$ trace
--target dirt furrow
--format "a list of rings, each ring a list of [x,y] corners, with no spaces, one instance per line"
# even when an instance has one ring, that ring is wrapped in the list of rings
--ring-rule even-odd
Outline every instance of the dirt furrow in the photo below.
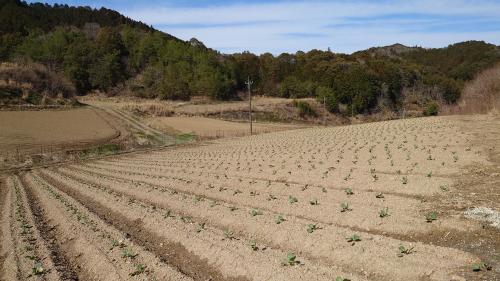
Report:
[[[250,214],[248,207],[241,210],[230,210],[231,205],[210,206],[209,202],[198,202],[193,198],[181,199],[182,195],[169,195],[153,189],[145,190],[142,185],[130,186],[126,192],[123,182],[112,187],[109,182],[105,185],[103,180],[99,178],[99,187],[108,186],[108,189],[100,192],[110,193],[120,189],[118,196],[130,201],[136,199],[143,200],[139,203],[151,209],[168,208],[196,217],[209,224],[222,228],[230,227],[241,235],[248,237],[258,237],[257,241],[261,241],[275,248],[283,248],[303,253],[312,258],[319,258],[328,264],[341,264],[343,268],[347,268],[354,271],[345,260],[338,257],[359,255],[359,257],[350,259],[356,263],[363,261],[365,254],[360,254],[357,249],[349,246],[344,239],[351,233],[328,225],[319,225],[321,235],[315,233],[310,235],[306,231],[309,221],[285,216],[288,221],[278,226],[274,222],[277,213],[268,214],[267,210],[257,215]],[[429,265],[430,260],[437,256],[445,254],[454,255],[468,255],[451,249],[440,248],[434,251],[433,246],[417,243],[413,243],[419,250],[419,254],[413,256],[417,259],[410,261],[406,260],[406,264],[398,264],[401,260],[395,254],[396,245],[406,244],[405,242],[364,233],[360,235],[371,241],[376,242],[367,246],[367,251],[377,259],[384,260],[384,263],[396,264],[400,267],[408,267],[421,270],[418,274],[424,274]],[[378,269],[383,265],[373,261],[373,266],[367,266],[365,270],[372,273],[379,278],[388,278],[387,273]],[[302,245],[305,243],[311,245],[326,245],[331,244],[336,253],[334,255],[329,248],[307,247]],[[441,263],[438,267],[441,272],[450,270],[450,264],[445,265]],[[67,184],[72,186],[80,184],[67,179]],[[437,259],[432,263],[434,268],[440,261]],[[427,257],[418,264],[418,257]],[[44,171],[50,175],[52,172]],[[292,237],[291,233],[296,233]]]
[[[34,211],[28,198],[23,185],[17,176],[13,178],[13,184],[16,196],[16,200],[18,205],[16,208],[16,214],[22,230],[21,235],[25,237],[25,241],[29,244],[24,247],[26,252],[25,256],[34,262],[31,268],[31,275],[37,276],[38,275],[42,278],[48,280],[73,280],[70,270],[63,263],[59,263],[57,253],[53,251],[50,241],[42,234],[44,226],[39,224],[37,210]]]
[[[72,167],[108,175],[119,175],[119,177],[133,181],[141,181],[158,186],[172,188],[177,191],[205,197],[210,199],[253,208],[258,208],[290,216],[294,216],[309,220],[363,231],[399,235],[407,235],[431,231],[435,226],[427,223],[425,219],[426,212],[430,208],[428,203],[410,199],[401,200],[399,197],[390,195],[381,195],[385,198],[376,198],[378,193],[354,190],[354,195],[347,194],[346,190],[324,190],[303,185],[299,186],[286,183],[277,183],[270,185],[266,182],[243,182],[235,181],[226,183],[224,178],[212,181],[207,178],[203,180],[194,180],[182,174],[175,176],[170,176],[157,172],[137,172],[138,169],[116,168],[109,166],[87,164],[89,165]],[[451,217],[439,221],[440,226],[457,231],[464,229],[464,224],[456,218]],[[388,208],[388,216],[380,219],[380,211]],[[242,190],[234,188],[243,184],[250,186]],[[293,204],[288,202],[292,196],[299,201]],[[301,206],[299,210],[296,205]],[[344,207],[346,211],[341,212]]]
[[[85,280],[140,280],[146,277],[153,279],[184,280],[191,280],[167,267],[159,260],[127,239],[125,234],[106,226],[72,199],[52,188],[35,176],[28,174],[25,179],[28,189],[32,193],[33,201],[40,206],[41,213],[45,222],[54,236],[54,241],[58,246],[69,264],[75,269],[78,279]]]
[[[0,197],[2,206],[1,229],[2,236],[1,243],[1,250],[0,254],[2,263],[1,264],[1,275],[0,273],[1,280],[21,280],[22,275],[20,263],[16,248],[17,242],[13,231],[15,223],[13,216],[14,205],[13,204],[13,189],[6,184],[6,179],[4,179],[0,185],[1,191]]]
[[[300,266],[289,268],[280,266],[280,260],[286,257],[286,252],[263,246],[264,251],[254,251],[246,242],[235,238],[236,233],[229,229],[223,231],[215,229],[201,227],[191,222],[192,218],[186,217],[181,221],[165,218],[164,212],[154,206],[150,206],[123,196],[115,196],[111,193],[83,185],[77,182],[42,171],[41,176],[76,197],[89,202],[84,205],[95,205],[96,212],[104,212],[103,216],[108,216],[109,223],[118,224],[123,224],[123,228],[131,232],[132,237],[136,236],[143,240],[147,237],[154,237],[157,243],[167,240],[179,242],[189,248],[195,254],[208,259],[211,264],[215,263],[222,271],[240,273],[237,275],[248,276],[255,280],[296,280],[304,273]],[[301,258],[308,270],[308,276],[318,280],[331,280],[343,274],[333,265],[323,266],[305,258]],[[111,210],[103,205],[111,206],[119,212]],[[359,276],[355,280],[365,279]],[[113,202],[113,204],[106,204],[106,202]],[[102,202],[98,204],[95,200]]]

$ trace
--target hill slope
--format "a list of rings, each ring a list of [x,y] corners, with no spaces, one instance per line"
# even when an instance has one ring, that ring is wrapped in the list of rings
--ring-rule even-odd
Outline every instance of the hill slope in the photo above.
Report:
[[[500,61],[500,52],[497,46],[483,42],[472,41],[455,44],[441,49],[428,49],[404,46],[400,44],[366,50],[349,55],[317,50],[274,56],[269,53],[258,55],[247,52],[229,55],[224,55],[205,47],[202,42],[195,39],[186,42],[125,17],[114,11],[103,8],[98,10],[85,7],[70,7],[66,5],[26,4],[17,0],[3,0],[0,4],[0,60],[37,62],[45,65],[51,71],[58,72],[71,81],[80,95],[96,90],[112,94],[131,95],[148,98],[177,99],[187,100],[194,96],[206,96],[216,99],[238,99],[238,92],[246,89],[245,80],[249,77],[254,80],[253,91],[261,95],[295,98],[313,97],[326,102],[329,111],[345,115],[393,111],[397,112],[409,106],[419,110],[438,104],[455,104],[459,99],[464,82],[473,78],[476,74]]]

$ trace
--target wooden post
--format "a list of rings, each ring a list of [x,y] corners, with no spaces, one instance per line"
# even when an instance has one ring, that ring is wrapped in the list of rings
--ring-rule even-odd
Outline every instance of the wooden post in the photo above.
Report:
[[[250,135],[254,134],[253,133],[253,126],[252,113],[252,109],[251,98],[252,100],[251,91],[251,86],[253,83],[253,81],[250,81],[249,77],[248,77],[246,82],[245,83],[247,86],[248,91],[249,107],[249,112],[250,130]]]

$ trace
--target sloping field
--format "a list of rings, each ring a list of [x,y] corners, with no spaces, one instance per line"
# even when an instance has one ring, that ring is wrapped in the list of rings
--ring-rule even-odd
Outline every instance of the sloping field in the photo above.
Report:
[[[222,136],[240,136],[248,134],[249,136],[249,124],[247,123],[234,122],[202,117],[150,117],[145,120],[145,123],[152,127],[165,131],[172,131],[184,133],[193,133],[199,136],[211,137]],[[287,124],[275,124],[253,123],[253,129],[254,133],[262,133],[301,128],[299,126]]]
[[[75,145],[79,143],[100,143],[118,136],[118,132],[113,128],[101,117],[93,109],[73,109],[71,110],[41,111],[0,111],[0,151],[12,150],[20,147],[24,149],[32,147],[37,148],[41,146],[49,146],[67,144]]]
[[[441,117],[403,120],[332,128],[315,128],[280,132],[216,141],[212,144],[116,157],[83,163],[35,170],[5,177],[1,182],[2,237],[1,254],[3,266],[2,280],[19,280],[31,274],[41,275],[47,280],[62,280],[78,278],[85,280],[400,280],[494,280],[500,276],[498,268],[499,231],[483,222],[465,219],[463,212],[472,202],[499,209],[498,188],[488,191],[489,201],[481,201],[481,194],[473,200],[467,195],[475,188],[476,195],[485,192],[472,180],[465,187],[459,183],[467,174],[471,179],[482,174],[469,174],[471,167],[481,167],[483,174],[499,166],[487,160],[492,140],[490,132],[500,123],[487,118],[468,120]],[[472,272],[472,266],[483,261],[494,266],[491,270],[479,263],[480,272]],[[500,181],[500,176],[487,176],[489,182]]]

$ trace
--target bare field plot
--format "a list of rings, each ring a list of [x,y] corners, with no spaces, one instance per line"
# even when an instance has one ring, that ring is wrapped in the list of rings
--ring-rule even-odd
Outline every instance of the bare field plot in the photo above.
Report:
[[[146,119],[143,121],[151,127],[164,131],[173,131],[183,133],[193,133],[199,136],[214,137],[219,136],[239,136],[249,134],[249,124],[241,122],[232,122],[209,118],[201,117],[151,117]],[[253,126],[254,132],[259,133],[278,131],[301,128],[299,125],[278,124],[254,123]]]
[[[33,147],[67,144],[90,143],[99,143],[116,137],[119,133],[112,127],[92,109],[74,109],[70,110],[42,111],[0,111],[0,151],[10,150],[14,150],[18,147],[26,148]]]
[[[205,101],[199,103],[193,102],[171,101],[145,99],[128,97],[124,98],[116,97],[112,97],[100,98],[95,96],[81,97],[81,101],[88,104],[103,107],[113,107],[120,110],[143,112],[148,112],[154,115],[161,116],[168,116],[173,112],[184,115],[202,115],[217,114],[223,111],[244,111],[248,110],[248,101],[209,102]],[[281,98],[259,97],[253,97],[252,102],[254,110],[264,110],[267,108],[272,108],[277,105],[291,103],[290,99]]]
[[[497,229],[482,222],[465,218],[463,211],[474,204],[499,209],[498,190],[491,182],[500,182],[500,175],[488,174],[499,166],[490,146],[499,142],[494,132],[500,122],[488,118],[438,117],[374,123],[342,127],[302,129],[215,141],[211,144],[167,149],[36,170],[7,176],[1,182],[2,234],[3,279],[14,280],[40,270],[47,280],[65,280],[75,276],[87,280],[407,280],[495,280],[500,274],[498,267],[499,238]],[[488,183],[479,181],[486,176]]]

